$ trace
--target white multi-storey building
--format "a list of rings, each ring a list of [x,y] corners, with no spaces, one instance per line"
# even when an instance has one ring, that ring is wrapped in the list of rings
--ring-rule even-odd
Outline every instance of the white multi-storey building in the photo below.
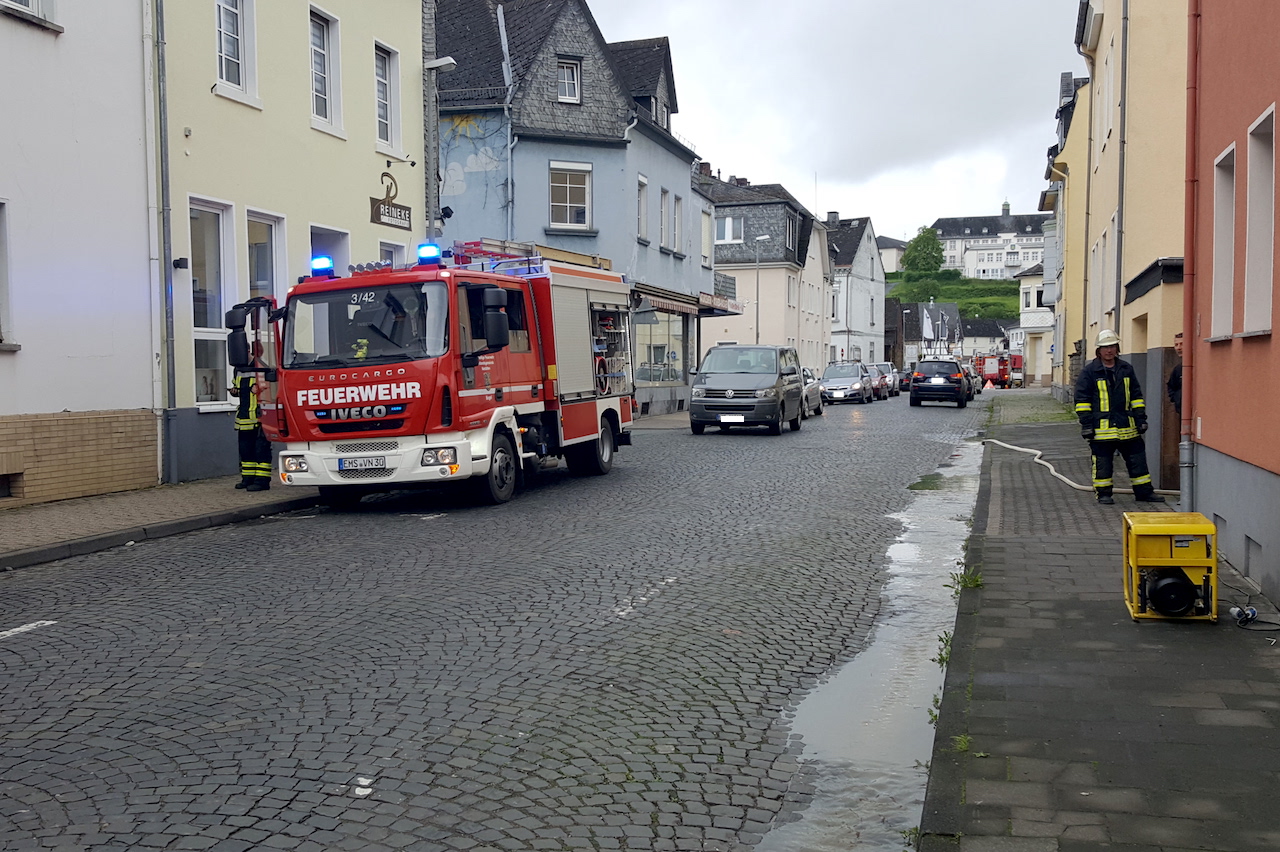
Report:
[[[963,276],[971,278],[1012,279],[1019,273],[1044,260],[1045,243],[1042,227],[1048,215],[1042,213],[1028,214],[1011,214],[1009,202],[1004,202],[1000,216],[938,218],[932,225],[943,247],[943,269],[959,269]]]

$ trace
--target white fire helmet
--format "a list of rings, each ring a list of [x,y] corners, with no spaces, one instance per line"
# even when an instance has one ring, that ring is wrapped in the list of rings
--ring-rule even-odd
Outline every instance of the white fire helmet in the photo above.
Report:
[[[1104,329],[1098,333],[1096,341],[1096,347],[1099,348],[1107,346],[1119,346],[1122,341],[1115,331],[1108,329]]]

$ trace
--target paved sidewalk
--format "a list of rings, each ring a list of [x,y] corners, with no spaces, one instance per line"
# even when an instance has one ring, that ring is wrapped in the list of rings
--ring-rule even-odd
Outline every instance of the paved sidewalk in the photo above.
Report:
[[[0,511],[0,570],[7,570],[101,550],[141,540],[157,538],[202,528],[217,526],[315,505],[319,498],[316,489],[273,487],[271,491],[250,493],[234,488],[238,475],[132,491],[25,506]]]
[[[1222,572],[1218,622],[1132,621],[1122,599],[1121,512],[1176,509],[1135,503],[1131,495],[1118,495],[1115,506],[1099,506],[1089,493],[1074,491],[1025,454],[987,444],[967,563],[983,584],[962,593],[953,635],[921,828],[922,852],[1080,852],[1102,849],[1147,852],[1186,850],[1273,850],[1280,847],[1280,811],[1274,804],[1280,770],[1275,761],[1280,721],[1280,648],[1272,645],[1273,633],[1238,628],[1226,613],[1232,602],[1252,602],[1265,621],[1280,622],[1274,608],[1228,567]],[[1087,450],[1071,418],[1042,422],[1064,408],[1039,391],[998,392],[988,437],[1045,451],[1045,458],[1074,480],[1088,482]]]

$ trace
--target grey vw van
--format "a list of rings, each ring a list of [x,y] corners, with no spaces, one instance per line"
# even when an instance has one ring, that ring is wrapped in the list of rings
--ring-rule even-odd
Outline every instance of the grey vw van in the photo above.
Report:
[[[765,345],[717,345],[708,351],[696,373],[691,393],[690,423],[693,434],[702,434],[708,425],[717,426],[724,432],[735,426],[766,426],[772,435],[781,435],[783,421],[787,421],[794,432],[801,428],[803,384],[798,356],[794,347]]]

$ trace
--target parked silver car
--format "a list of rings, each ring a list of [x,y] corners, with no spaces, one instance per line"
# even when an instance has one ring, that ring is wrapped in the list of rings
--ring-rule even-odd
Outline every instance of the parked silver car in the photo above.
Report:
[[[822,399],[829,404],[854,401],[865,403],[874,402],[875,396],[872,374],[867,365],[861,362],[844,361],[829,364],[823,372],[820,382]]]
[[[808,367],[802,367],[803,393],[802,416],[807,419],[810,415],[823,415],[823,400],[821,392],[821,383],[816,373]]]
[[[880,362],[875,365],[880,371],[889,377],[888,385],[889,391],[889,396],[899,396],[901,392],[900,383],[900,374],[897,368],[891,362]]]

